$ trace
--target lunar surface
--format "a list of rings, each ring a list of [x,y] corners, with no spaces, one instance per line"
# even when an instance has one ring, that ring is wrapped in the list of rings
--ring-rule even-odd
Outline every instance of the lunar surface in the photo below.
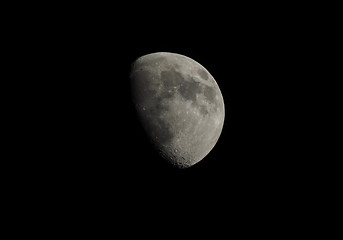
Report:
[[[131,91],[137,114],[145,131],[160,155],[170,163],[180,168],[187,168],[199,162],[213,149],[219,138],[223,127],[225,111],[223,98],[220,90],[216,82],[212,76],[204,67],[194,60],[190,58],[179,54],[163,52],[159,52],[142,56],[133,63],[130,74]]]

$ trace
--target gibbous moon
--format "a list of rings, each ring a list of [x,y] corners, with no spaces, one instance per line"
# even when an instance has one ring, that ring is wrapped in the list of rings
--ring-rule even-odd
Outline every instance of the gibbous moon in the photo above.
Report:
[[[204,67],[194,60],[190,58],[179,54],[164,52],[159,52],[142,56],[133,63],[130,74],[131,91],[134,104],[142,126],[160,155],[170,163],[180,168],[187,168],[201,161],[213,148],[217,142],[222,131],[225,113],[223,97],[219,88],[216,82],[212,76]]]

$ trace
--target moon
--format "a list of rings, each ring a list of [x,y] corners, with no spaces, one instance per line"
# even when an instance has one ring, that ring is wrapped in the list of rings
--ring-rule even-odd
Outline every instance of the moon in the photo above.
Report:
[[[132,98],[139,120],[147,135],[162,158],[171,164],[179,168],[187,168],[192,166],[200,161],[213,149],[219,138],[223,127],[225,115],[224,100],[218,85],[212,76],[201,64],[190,58],[180,54],[165,52],[158,52],[139,57],[132,64],[130,74],[130,82]]]

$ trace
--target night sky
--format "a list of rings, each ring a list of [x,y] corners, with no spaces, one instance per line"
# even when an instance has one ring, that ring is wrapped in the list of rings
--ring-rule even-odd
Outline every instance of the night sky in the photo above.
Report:
[[[48,26],[52,31],[45,35],[43,60],[55,55],[53,63],[46,62],[46,76],[52,76],[46,96],[53,99],[45,107],[51,111],[47,117],[47,135],[54,136],[54,141],[45,148],[47,159],[51,159],[43,170],[51,182],[47,183],[50,189],[59,189],[61,198],[68,196],[79,206],[93,202],[103,211],[114,211],[118,208],[127,211],[122,217],[132,214],[142,217],[153,213],[181,217],[183,211],[200,218],[203,213],[233,216],[230,220],[240,227],[246,216],[255,221],[266,214],[270,217],[292,211],[297,197],[302,195],[312,186],[304,172],[309,171],[309,161],[301,149],[307,144],[302,141],[305,135],[299,115],[303,109],[297,104],[303,88],[305,58],[310,54],[304,26],[284,11],[266,11],[261,5],[258,12],[255,7],[230,6],[217,12],[213,9],[206,9],[212,15],[206,15],[203,8],[190,14],[189,10],[171,11],[140,10],[137,5],[137,12],[126,11],[120,16],[121,9],[117,8],[116,12],[79,12],[64,22],[55,21]],[[166,164],[152,149],[137,120],[131,100],[129,81],[130,64],[140,56],[159,51],[178,53],[194,59],[206,68],[215,79],[223,95],[225,107],[225,120],[222,134],[212,151],[200,162],[188,169],[176,169]]]

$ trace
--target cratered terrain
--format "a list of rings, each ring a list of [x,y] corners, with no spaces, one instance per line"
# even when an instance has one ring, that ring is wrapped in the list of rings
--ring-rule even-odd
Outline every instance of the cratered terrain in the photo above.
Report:
[[[213,148],[218,140],[223,128],[225,111],[223,98],[220,90],[216,82],[212,76],[204,67],[194,60],[190,58],[179,54],[164,52],[159,52],[142,56],[133,62],[130,74],[130,82],[133,101],[139,119],[148,137],[159,154],[170,163],[180,168],[187,168],[201,161]]]

